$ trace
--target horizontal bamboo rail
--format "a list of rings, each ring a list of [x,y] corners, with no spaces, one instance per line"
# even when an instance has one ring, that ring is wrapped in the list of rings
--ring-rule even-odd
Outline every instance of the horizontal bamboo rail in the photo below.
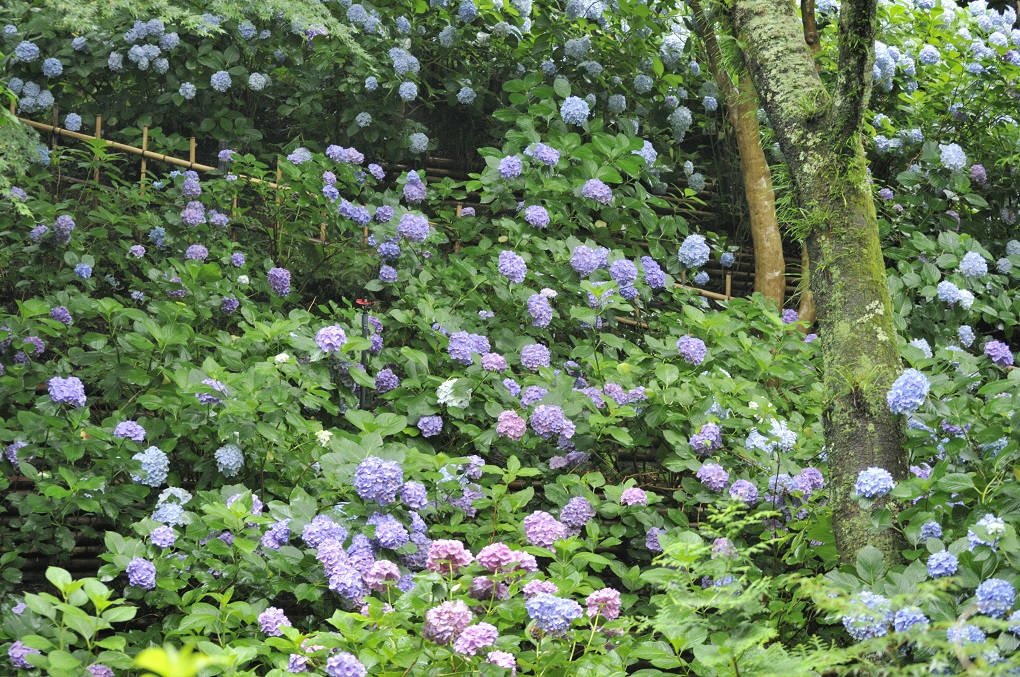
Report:
[[[36,129],[75,139],[87,141],[104,141],[105,146],[155,160],[197,171],[206,172],[218,171],[217,167],[206,165],[194,161],[194,147],[195,139],[191,139],[189,145],[192,159],[186,160],[172,156],[146,150],[118,142],[104,140],[99,137],[99,121],[97,117],[97,136],[92,136],[24,118],[17,118],[23,123]],[[282,186],[275,182],[267,181],[253,177],[239,176],[238,179],[251,183],[264,184],[271,188],[289,190],[288,186]]]

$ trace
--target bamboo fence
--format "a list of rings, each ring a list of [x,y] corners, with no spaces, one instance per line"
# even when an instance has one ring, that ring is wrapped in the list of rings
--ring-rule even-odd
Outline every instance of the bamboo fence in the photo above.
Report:
[[[219,171],[218,167],[197,163],[197,140],[193,135],[189,140],[189,156],[187,160],[148,150],[149,138],[149,126],[142,126],[142,147],[102,139],[102,116],[96,115],[94,136],[58,127],[58,111],[54,107],[53,124],[42,123],[25,118],[17,118],[23,123],[35,129],[53,134],[53,147],[56,148],[56,137],[60,136],[85,141],[104,141],[106,147],[141,156],[140,191],[145,194],[147,171],[147,160],[151,159],[192,170],[203,172]],[[724,302],[732,299],[733,271],[725,270],[724,294],[687,285],[686,272],[674,287],[694,292],[706,298]],[[276,159],[276,182],[238,175],[238,180],[265,185],[276,191],[275,200],[278,208],[282,203],[281,190],[289,190],[288,186],[281,185],[282,173],[280,161]],[[633,318],[616,317],[617,321],[625,325],[647,329],[651,327],[640,319],[640,312],[636,311]],[[326,244],[326,225],[324,221],[320,226],[320,239],[309,239],[322,244]],[[283,225],[278,219],[274,226],[274,237],[278,238]],[[97,184],[100,179],[100,171],[97,165],[93,178]],[[456,216],[460,217],[463,206],[460,202],[456,206]],[[363,229],[364,242],[368,243],[368,226]],[[459,251],[462,245],[459,241],[455,243],[455,251]],[[11,103],[11,113],[16,114],[15,104]],[[235,195],[233,209],[237,209],[237,200]]]

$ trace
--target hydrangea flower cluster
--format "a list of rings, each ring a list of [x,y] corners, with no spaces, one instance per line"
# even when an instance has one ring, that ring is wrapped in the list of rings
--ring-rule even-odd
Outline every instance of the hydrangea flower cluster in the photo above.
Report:
[[[375,502],[385,506],[394,501],[403,483],[403,471],[397,463],[372,456],[369,456],[357,466],[354,477],[354,486],[359,496],[366,500]]]
[[[887,471],[878,467],[869,467],[859,473],[858,477],[855,484],[855,492],[859,495],[868,498],[874,498],[886,495],[892,490],[895,484],[891,474]]]

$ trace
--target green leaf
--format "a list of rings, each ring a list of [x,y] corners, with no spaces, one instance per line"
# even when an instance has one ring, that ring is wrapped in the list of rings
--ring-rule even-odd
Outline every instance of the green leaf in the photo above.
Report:
[[[571,88],[569,83],[566,79],[558,78],[553,82],[553,88],[556,95],[562,98],[568,98],[571,94]]]
[[[65,592],[72,582],[72,577],[66,570],[56,567],[47,567],[45,575],[48,580],[61,592]]]
[[[857,557],[856,571],[859,577],[870,584],[874,584],[881,576],[885,572],[884,558],[883,553],[874,546],[868,545],[863,548],[858,552]]]
[[[970,475],[962,473],[952,473],[946,475],[936,483],[938,489],[952,493],[959,493],[968,490],[976,490],[976,487]]]

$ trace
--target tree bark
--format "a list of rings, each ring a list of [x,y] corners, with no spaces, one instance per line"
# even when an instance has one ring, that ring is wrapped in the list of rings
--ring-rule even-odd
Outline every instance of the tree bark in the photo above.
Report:
[[[871,531],[869,513],[861,511],[852,493],[858,472],[870,466],[882,466],[899,479],[906,476],[906,461],[902,446],[902,430],[887,408],[884,395],[901,368],[869,176],[860,135],[871,86],[877,0],[843,0],[839,33],[839,70],[834,91],[830,93],[820,80],[793,4],[786,0],[734,0],[725,7],[727,20],[741,44],[747,68],[771,121],[791,172],[798,199],[808,221],[807,245],[810,262],[810,285],[816,305],[823,358],[826,407],[823,422],[831,472],[830,497],[836,546],[843,561],[851,561],[859,548],[870,543],[884,552],[889,562],[901,559],[901,540],[893,530]]]
[[[733,128],[737,143],[744,190],[749,212],[755,265],[755,291],[775,302],[780,309],[784,306],[786,284],[783,246],[775,206],[775,197],[769,168],[761,144],[760,128],[757,116],[759,105],[756,93],[750,83],[742,83],[738,89],[723,65],[713,24],[706,19],[698,0],[692,0],[690,5],[694,13],[696,26],[705,43],[712,72],[723,95],[730,123]]]

